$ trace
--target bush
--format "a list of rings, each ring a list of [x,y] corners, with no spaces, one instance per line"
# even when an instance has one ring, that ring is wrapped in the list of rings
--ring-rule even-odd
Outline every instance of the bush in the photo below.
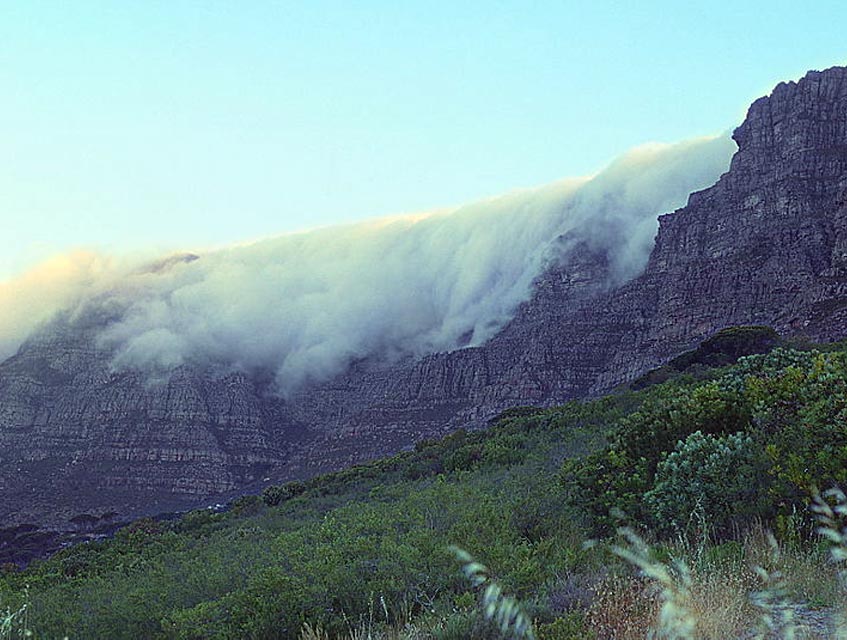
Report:
[[[192,533],[196,535],[203,535],[209,532],[215,524],[221,521],[221,514],[207,508],[194,510],[186,513],[177,521],[173,525],[174,530],[183,533]]]
[[[237,516],[245,516],[254,515],[259,512],[262,506],[262,498],[255,495],[245,495],[233,500],[231,504],[231,512]]]
[[[586,626],[585,618],[583,612],[572,612],[563,617],[557,619],[549,624],[539,625],[537,631],[537,636],[538,640],[591,640],[596,638],[596,634]]]
[[[620,421],[611,436],[609,445],[605,450],[580,458],[566,461],[560,476],[569,493],[569,501],[589,516],[596,535],[610,534],[622,521],[609,515],[614,512],[624,512],[631,522],[645,523],[650,520],[650,513],[645,507],[643,495],[652,488],[657,468],[666,453],[672,450],[677,443],[696,431],[713,434],[722,434],[740,431],[749,426],[751,409],[743,390],[718,380],[705,383],[690,389],[663,389],[637,411]]]
[[[478,626],[479,615],[474,611],[454,614],[443,620],[436,626],[432,630],[432,634],[435,640],[466,640],[474,636],[475,627]]]
[[[812,351],[785,368],[748,380],[748,391],[754,406],[754,415],[757,426],[762,435],[771,464],[771,473],[779,482],[778,498],[787,505],[802,503],[815,489],[847,484],[847,431],[844,427],[847,422],[847,363],[843,354],[821,354]]]
[[[697,431],[678,443],[674,451],[658,464],[654,487],[645,494],[645,502],[658,529],[664,533],[681,532],[700,522],[706,522],[718,535],[727,532],[733,524],[764,513],[762,479],[765,474],[765,462],[755,449],[753,438],[741,432],[718,437]]]
[[[273,485],[265,488],[262,494],[262,499],[267,506],[276,506],[301,494],[305,491],[306,487],[304,483],[299,481],[293,481],[280,485]]]
[[[115,535],[115,539],[128,545],[129,546],[139,548],[161,536],[167,527],[160,521],[152,518],[141,518],[118,530]]]

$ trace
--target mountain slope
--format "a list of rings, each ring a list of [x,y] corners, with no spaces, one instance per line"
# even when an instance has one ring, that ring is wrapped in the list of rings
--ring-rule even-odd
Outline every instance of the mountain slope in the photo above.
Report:
[[[208,366],[182,365],[165,381],[151,382],[146,374],[112,370],[109,352],[95,338],[103,317],[61,319],[29,340],[15,356],[0,366],[0,518],[59,522],[81,512],[160,510],[265,481],[307,476],[397,451],[422,438],[467,425],[480,425],[506,407],[526,404],[549,405],[571,398],[595,395],[639,375],[728,325],[769,324],[781,332],[827,340],[844,336],[847,315],[847,68],[832,68],[777,87],[771,95],[755,102],[733,136],[739,147],[730,170],[711,188],[692,194],[686,207],[662,217],[655,245],[643,275],[609,291],[610,257],[597,245],[565,235],[558,240],[567,267],[553,265],[536,281],[533,295],[499,333],[483,345],[392,364],[363,359],[329,382],[309,385],[284,400],[270,392],[267,380]]]

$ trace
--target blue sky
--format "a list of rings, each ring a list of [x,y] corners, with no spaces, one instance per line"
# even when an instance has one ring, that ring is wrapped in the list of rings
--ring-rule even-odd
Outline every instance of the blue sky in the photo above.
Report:
[[[590,173],[635,144],[718,133],[739,124],[750,101],[766,93],[780,80],[798,78],[808,69],[847,63],[847,3],[839,2],[573,2],[200,2],[147,0],[143,2],[0,2],[0,280],[52,254],[79,246],[108,251],[207,247],[352,219],[447,206],[562,177]]]

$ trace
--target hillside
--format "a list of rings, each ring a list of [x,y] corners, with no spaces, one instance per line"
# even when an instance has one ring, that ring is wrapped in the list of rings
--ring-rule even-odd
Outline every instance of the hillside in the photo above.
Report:
[[[748,599],[760,587],[750,565],[767,561],[767,545],[757,533],[763,525],[776,531],[784,549],[775,566],[790,576],[790,596],[826,609],[841,605],[843,597],[823,547],[815,545],[811,514],[806,509],[813,489],[847,481],[847,355],[842,344],[817,350],[783,344],[769,353],[738,358],[741,353],[774,348],[773,333],[763,327],[727,331],[671,364],[662,384],[639,383],[640,391],[624,389],[603,398],[546,409],[518,409],[505,413],[487,432],[457,432],[441,440],[422,442],[412,451],[302,483],[291,483],[233,501],[228,511],[198,510],[171,521],[142,519],[119,531],[114,539],[70,547],[20,573],[8,566],[0,578],[0,601],[15,610],[27,602],[27,625],[37,637],[182,638],[300,638],[304,622],[345,638],[357,628],[377,634],[394,627],[396,638],[497,638],[479,615],[476,596],[446,547],[458,544],[492,568],[503,588],[523,601],[542,638],[621,638],[621,624],[632,624],[643,638],[659,603],[603,546],[587,548],[583,541],[607,534],[622,522],[609,517],[614,508],[625,510],[630,524],[654,529],[665,553],[688,559],[695,570],[694,598],[727,598],[720,609],[703,602],[711,630],[696,637],[729,639],[752,625],[759,615]],[[683,457],[690,465],[670,463]]]

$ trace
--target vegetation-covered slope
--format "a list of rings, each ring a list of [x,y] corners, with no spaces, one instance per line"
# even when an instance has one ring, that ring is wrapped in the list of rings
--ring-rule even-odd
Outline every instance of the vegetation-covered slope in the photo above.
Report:
[[[636,620],[641,595],[630,598],[634,610],[624,614],[620,598],[639,582],[615,583],[618,567],[602,549],[583,547],[585,539],[612,533],[620,517],[653,530],[659,541],[710,540],[709,557],[744,562],[742,548],[752,523],[765,523],[812,564],[820,557],[807,540],[814,536],[806,509],[812,490],[844,482],[847,475],[847,354],[838,344],[823,351],[782,347],[716,369],[744,353],[773,346],[765,328],[719,335],[732,350],[713,340],[661,373],[659,385],[645,378],[637,386],[592,402],[573,402],[557,408],[511,410],[486,432],[459,432],[440,441],[419,443],[414,451],[302,483],[293,483],[235,501],[228,512],[197,511],[171,522],[140,520],[106,541],[71,547],[20,572],[10,567],[0,577],[0,605],[16,611],[27,604],[27,626],[42,638],[300,638],[306,623],[338,637],[365,626],[406,629],[400,637],[485,638],[492,633],[477,611],[476,597],[447,546],[462,547],[493,569],[500,585],[523,602],[543,638],[627,637],[614,627],[615,616]],[[656,603],[647,596],[642,608],[649,612]]]

